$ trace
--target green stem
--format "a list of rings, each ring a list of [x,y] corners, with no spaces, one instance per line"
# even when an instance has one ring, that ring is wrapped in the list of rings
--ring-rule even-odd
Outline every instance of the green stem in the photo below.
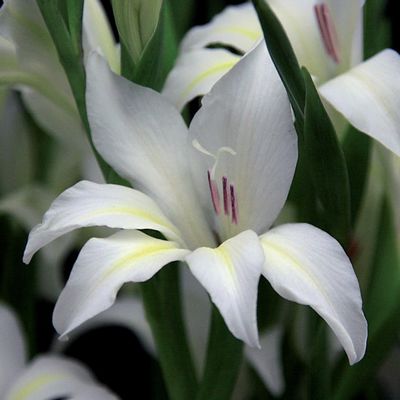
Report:
[[[240,367],[242,359],[242,352],[243,346],[242,342],[232,336],[218,310],[213,306],[206,362],[203,376],[196,400],[230,400]]]
[[[156,345],[157,351],[168,393],[172,400],[185,400],[194,398],[197,390],[197,382],[185,331],[184,323],[182,315],[180,286],[179,283],[179,270],[177,264],[173,264],[166,267],[150,280],[141,284],[142,293],[147,319],[150,325]]]

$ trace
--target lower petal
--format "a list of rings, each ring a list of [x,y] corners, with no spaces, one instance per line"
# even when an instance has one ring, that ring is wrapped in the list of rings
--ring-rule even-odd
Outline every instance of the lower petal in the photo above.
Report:
[[[400,88],[400,56],[394,50],[384,50],[375,56],[341,75],[327,82],[319,88],[321,95],[335,108],[347,118],[349,122],[359,130],[367,134],[378,141],[400,157],[400,100],[399,96]]]
[[[174,261],[181,260],[187,255],[188,251],[177,247],[175,243],[163,240],[155,239],[140,232],[128,230],[119,232],[105,239],[94,238],[88,241],[79,254],[68,281],[56,304],[53,317],[53,323],[57,331],[64,337],[72,330],[84,322],[110,307],[114,302],[118,291],[123,284],[129,282],[142,282],[148,280],[165,265]]]
[[[216,249],[206,248],[199,248],[185,258],[191,271],[209,293],[213,302],[218,308],[232,334],[249,345],[259,347],[256,313],[258,283],[264,259],[263,252],[256,234],[251,231],[245,231],[226,241]]]
[[[52,204],[44,216],[42,223],[37,225],[30,233],[24,255],[24,262],[28,263],[35,252],[57,238],[78,228],[92,226],[107,226],[112,228],[133,229],[151,229],[160,231],[168,238],[177,238],[176,228],[170,223],[157,206],[149,197],[139,191],[118,185],[106,184],[98,184],[87,181],[81,181],[61,194]]]
[[[362,311],[362,303],[359,286],[350,261],[338,242],[329,235],[319,229],[307,224],[286,224],[273,229],[262,236],[261,241],[265,254],[265,262],[263,274],[279,294],[286,299],[310,306],[325,319],[336,335],[346,352],[351,364],[358,362],[364,355],[366,346],[367,332],[367,323]]]

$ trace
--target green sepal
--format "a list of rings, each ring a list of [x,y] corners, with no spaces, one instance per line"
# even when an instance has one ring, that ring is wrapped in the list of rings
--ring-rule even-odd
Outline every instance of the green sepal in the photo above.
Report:
[[[345,159],[334,128],[324,107],[310,75],[304,67],[303,74],[306,91],[304,131],[304,147],[300,150],[305,152],[308,169],[317,196],[323,209],[324,223],[324,228],[344,246],[347,244],[348,236],[350,229],[350,193],[348,173]]]
[[[130,58],[134,65],[137,65],[142,57],[144,51],[154,34],[159,20],[161,8],[163,0],[111,0],[115,21],[118,31],[121,43],[125,48],[128,53]]]

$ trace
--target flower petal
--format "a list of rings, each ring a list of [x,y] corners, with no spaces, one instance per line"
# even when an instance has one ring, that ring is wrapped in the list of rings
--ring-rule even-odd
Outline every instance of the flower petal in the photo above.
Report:
[[[225,50],[219,49],[199,49],[182,53],[171,72],[168,76],[162,93],[180,110],[189,102],[198,96],[201,96],[209,92],[214,84],[239,60],[239,57]]]
[[[36,226],[30,233],[24,256],[24,262],[28,264],[36,251],[60,236],[80,227],[105,225],[112,228],[135,229],[151,229],[158,230],[169,238],[178,238],[179,234],[176,229],[162,213],[155,203],[143,193],[123,186],[107,184],[98,184],[87,181],[81,181],[61,194],[53,203],[44,216],[42,223]]]
[[[323,97],[335,108],[347,118],[352,125],[374,138],[400,157],[400,101],[398,96],[400,89],[400,56],[395,51],[387,49],[361,64],[321,86],[319,90]]]
[[[208,151],[216,155],[220,148],[229,147],[237,154],[221,153],[215,173],[215,180],[222,194],[222,180],[224,176],[235,186],[238,209],[238,225],[226,223],[226,216],[220,214],[218,221],[221,240],[247,229],[251,229],[259,233],[264,232],[275,220],[285,201],[291,184],[297,160],[297,136],[294,130],[291,110],[285,90],[266,49],[265,42],[261,42],[256,48],[245,56],[223,77],[215,84],[210,94],[204,97],[202,106],[193,119],[190,128],[191,138],[196,140]],[[200,165],[194,164],[193,171],[197,180],[197,187],[203,190],[199,193],[205,205],[212,206],[208,189],[207,170],[211,169],[214,159],[193,148],[191,161]]]
[[[56,304],[53,317],[53,323],[57,331],[64,337],[72,330],[84,322],[110,307],[114,302],[118,291],[125,282],[142,282],[148,280],[165,265],[173,261],[181,260],[187,255],[188,251],[178,247],[175,243],[163,240],[155,239],[140,232],[127,230],[119,232],[105,239],[94,238],[88,241],[79,254],[68,281]]]
[[[362,303],[359,286],[350,261],[338,242],[329,235],[319,229],[307,224],[286,224],[273,229],[262,236],[261,241],[265,254],[265,264],[263,274],[279,294],[286,299],[310,306],[325,319],[334,332],[344,348],[351,364],[359,361],[365,353],[367,334],[367,323],[362,311]]]
[[[95,398],[101,400],[117,400],[117,398],[104,388],[96,384],[91,374],[78,362],[57,356],[42,356],[35,359],[16,380],[5,397],[5,400],[12,400],[16,399],[25,400],[37,400],[61,398],[83,398],[81,394],[88,393],[96,393],[96,397],[86,397],[86,399],[91,398]]]
[[[274,396],[280,396],[283,392],[285,386],[282,368],[281,355],[281,349],[282,329],[278,326],[274,326],[260,335],[260,341],[261,349],[245,347],[245,355],[250,364],[257,372],[265,385]]]
[[[142,87],[112,73],[105,62],[98,54],[92,53],[87,64],[87,91],[86,95],[89,120],[95,146],[104,159],[123,177],[133,182],[135,187],[154,198],[166,214],[181,230],[188,243],[212,245],[214,240],[207,225],[192,184],[188,162],[187,128],[177,109],[161,95],[147,88]]]
[[[10,385],[23,368],[26,360],[26,353],[25,344],[20,325],[13,311],[1,303],[0,304],[0,352],[1,356],[0,361],[0,397],[2,398]]]
[[[263,252],[256,234],[251,231],[245,231],[223,243],[217,249],[205,248],[199,248],[185,258],[191,271],[209,293],[213,302],[218,308],[232,334],[252,346],[259,346],[256,313],[258,283],[264,259]]]
[[[221,44],[230,46],[244,53],[251,49],[258,40],[262,37],[262,33],[256,13],[251,3],[247,3],[237,6],[230,6],[225,8],[223,12],[214,17],[210,23],[192,28],[183,39],[181,48],[183,52],[196,48],[202,48],[212,44]]]

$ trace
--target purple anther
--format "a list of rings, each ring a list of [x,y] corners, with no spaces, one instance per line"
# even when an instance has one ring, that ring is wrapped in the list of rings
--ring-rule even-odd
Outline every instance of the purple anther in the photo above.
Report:
[[[217,215],[220,213],[220,199],[219,195],[218,188],[214,180],[211,179],[211,175],[209,170],[208,173],[208,180],[211,197],[214,209]]]
[[[328,55],[332,58],[335,63],[340,63],[340,55],[338,39],[334,23],[330,12],[328,6],[324,3],[314,5],[314,9],[318,24],[322,40],[324,44],[325,49]]]
[[[234,186],[231,183],[230,188],[231,205],[232,215],[232,222],[235,224],[239,223],[238,222],[238,207],[236,195]]]
[[[225,175],[222,179],[223,193],[224,215],[229,215],[229,201],[228,184],[228,180],[226,176]]]

